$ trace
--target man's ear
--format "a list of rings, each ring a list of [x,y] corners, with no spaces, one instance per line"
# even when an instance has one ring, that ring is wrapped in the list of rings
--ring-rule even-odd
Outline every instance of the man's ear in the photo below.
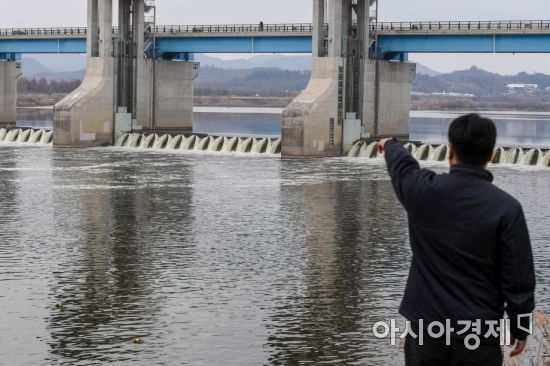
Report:
[[[452,144],[449,144],[449,162],[452,166],[452,164],[456,164],[456,152]]]

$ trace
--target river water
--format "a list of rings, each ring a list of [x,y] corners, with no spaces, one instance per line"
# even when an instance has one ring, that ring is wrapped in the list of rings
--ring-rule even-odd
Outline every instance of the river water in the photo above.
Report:
[[[57,149],[49,147],[0,146],[0,325],[0,364],[5,365],[286,365],[298,364],[361,365],[403,365],[402,354],[386,340],[375,339],[370,328],[374,322],[399,316],[397,312],[410,262],[406,216],[394,195],[381,160],[337,158],[302,161],[283,161],[275,157],[150,151],[115,149]],[[515,195],[524,206],[533,242],[538,278],[537,303],[544,311],[550,311],[550,255],[547,248],[550,241],[550,174],[548,169],[529,167],[493,167],[497,185]],[[445,164],[429,163],[436,171],[447,171]],[[143,344],[131,343],[134,337],[142,337]]]

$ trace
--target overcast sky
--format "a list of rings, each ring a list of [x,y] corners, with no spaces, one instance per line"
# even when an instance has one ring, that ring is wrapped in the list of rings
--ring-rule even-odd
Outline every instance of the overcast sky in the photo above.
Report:
[[[262,20],[266,23],[299,22],[311,22],[312,0],[218,0],[198,1],[176,0],[157,0],[158,14],[158,24],[205,24],[228,23],[256,23]],[[500,0],[380,0],[380,19],[386,21],[447,20],[493,20],[550,19],[550,0],[524,0],[520,1]],[[23,0],[13,1],[1,0],[3,4],[0,13],[0,28],[17,27],[84,26],[85,22],[86,0],[57,0],[53,1],[35,0]],[[550,55],[410,55],[412,59],[439,71],[448,71],[465,68],[474,64],[487,70],[504,73],[515,73],[521,71],[550,73]]]

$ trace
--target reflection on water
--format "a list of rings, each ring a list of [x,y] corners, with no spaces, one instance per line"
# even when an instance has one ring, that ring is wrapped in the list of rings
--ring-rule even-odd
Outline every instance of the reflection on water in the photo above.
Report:
[[[293,223],[293,230],[304,233],[305,254],[304,277],[300,283],[303,288],[291,288],[298,283],[290,278],[285,279],[288,284],[268,327],[275,332],[268,338],[268,344],[273,350],[270,360],[271,364],[284,365],[297,364],[306,361],[316,364],[359,364],[368,360],[372,363],[378,360],[384,364],[401,361],[401,355],[382,345],[383,352],[377,351],[380,342],[370,337],[370,327],[375,321],[394,315],[401,295],[408,265],[409,250],[402,244],[406,242],[406,226],[403,215],[394,203],[390,185],[383,181],[369,180],[360,185],[355,182],[328,182],[304,185],[292,189],[292,194],[285,195],[286,206],[299,206],[290,218]]]
[[[52,106],[47,108],[17,108],[17,127],[31,127],[37,129],[45,128],[46,129],[51,129],[53,125],[53,110]]]
[[[497,127],[498,133],[498,146],[546,147],[550,147],[550,113],[501,112],[482,112],[483,115],[493,119]],[[417,112],[412,112],[411,140],[432,143],[446,143],[448,128],[452,120],[463,114],[459,112],[419,111]]]
[[[396,316],[407,274],[410,258],[405,215],[396,200],[381,161],[340,158],[305,161],[283,161],[275,158],[194,154],[176,154],[105,149],[72,150],[43,147],[0,147],[0,214],[2,218],[0,252],[1,363],[9,365],[138,364],[195,365],[336,364],[402,365],[402,355],[385,340],[376,340],[369,331],[374,322]],[[548,312],[550,265],[547,247],[550,237],[547,230],[550,182],[547,170],[495,168],[496,183],[517,196],[524,205],[533,239],[539,284],[537,292],[538,305]],[[146,342],[138,346],[130,341],[139,336]],[[445,170],[445,165],[435,164],[436,170]]]

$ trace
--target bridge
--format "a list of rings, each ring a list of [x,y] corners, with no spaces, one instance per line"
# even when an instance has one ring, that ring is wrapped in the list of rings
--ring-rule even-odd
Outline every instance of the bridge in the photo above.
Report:
[[[370,30],[377,33],[378,41],[378,52],[386,59],[402,58],[409,53],[550,53],[550,21],[532,20],[520,21],[440,21],[418,22],[380,22],[371,26]],[[164,58],[189,60],[194,53],[312,53],[313,24],[309,23],[301,24],[265,24],[262,28],[257,24],[195,25],[178,25],[158,26],[154,28],[158,55]],[[21,54],[46,53],[86,53],[87,28],[78,27],[68,28],[30,28],[0,29],[0,59],[17,60]],[[114,37],[119,34],[116,26],[113,30]],[[325,33],[328,37],[328,24],[325,24]]]

